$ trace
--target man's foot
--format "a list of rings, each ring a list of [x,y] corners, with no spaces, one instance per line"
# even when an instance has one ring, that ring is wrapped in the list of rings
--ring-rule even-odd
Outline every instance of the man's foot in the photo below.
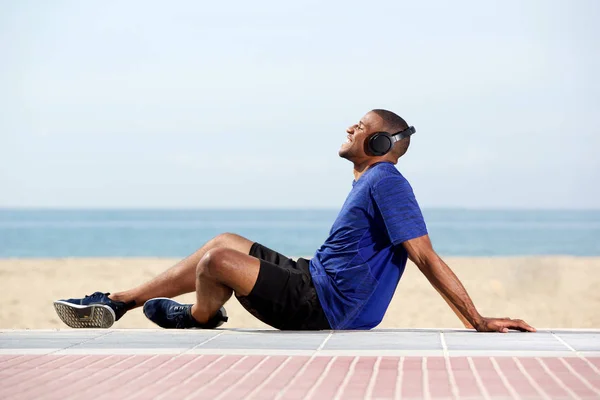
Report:
[[[74,299],[60,300],[54,302],[54,307],[61,320],[70,327],[75,328],[109,328],[115,321],[119,320],[132,305],[124,302],[114,301],[107,297],[110,293],[95,292],[91,295],[87,295],[83,298]]]
[[[171,329],[188,329],[192,328],[211,329],[218,327],[228,320],[225,309],[222,306],[213,317],[207,322],[203,324],[196,321],[191,314],[191,304],[182,304],[168,298],[155,298],[147,301],[144,305],[143,312],[147,318],[162,328]]]

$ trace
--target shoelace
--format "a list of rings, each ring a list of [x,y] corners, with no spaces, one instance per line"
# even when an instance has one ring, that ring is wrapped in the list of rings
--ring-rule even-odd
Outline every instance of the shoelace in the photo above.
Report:
[[[86,295],[85,294],[84,299],[93,299],[97,298],[99,299],[103,297],[103,296],[107,296],[111,293],[104,293],[96,292],[98,293],[94,293],[91,295]]]

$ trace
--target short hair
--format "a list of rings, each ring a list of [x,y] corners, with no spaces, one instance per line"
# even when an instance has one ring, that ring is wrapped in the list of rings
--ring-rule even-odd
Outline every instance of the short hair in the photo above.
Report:
[[[386,132],[393,134],[404,130],[408,128],[408,125],[405,120],[396,114],[390,111],[382,109],[373,109],[372,112],[379,116],[383,120],[384,124],[384,128]],[[397,158],[399,158],[406,153],[410,144],[410,137],[408,137],[395,143],[390,153]]]

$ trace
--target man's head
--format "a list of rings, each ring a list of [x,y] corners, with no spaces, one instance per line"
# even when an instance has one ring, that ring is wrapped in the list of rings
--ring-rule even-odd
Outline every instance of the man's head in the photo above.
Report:
[[[377,132],[386,132],[393,134],[405,130],[408,126],[406,122],[396,114],[390,111],[380,109],[376,109],[369,112],[362,117],[359,122],[347,128],[347,142],[343,143],[339,151],[340,157],[345,158],[356,164],[361,164],[380,161],[388,161],[396,163],[400,157],[406,153],[410,143],[410,137],[401,140],[395,143],[390,152],[383,156],[375,156],[370,154],[367,150],[367,145],[369,138]]]

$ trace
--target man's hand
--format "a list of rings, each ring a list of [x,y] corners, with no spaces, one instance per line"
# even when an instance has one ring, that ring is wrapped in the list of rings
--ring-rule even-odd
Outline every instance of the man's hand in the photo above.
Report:
[[[501,318],[487,318],[483,317],[476,327],[475,327],[477,331],[482,332],[496,332],[507,333],[509,329],[518,330],[524,332],[536,332],[536,329],[531,326],[524,321],[519,319]]]

